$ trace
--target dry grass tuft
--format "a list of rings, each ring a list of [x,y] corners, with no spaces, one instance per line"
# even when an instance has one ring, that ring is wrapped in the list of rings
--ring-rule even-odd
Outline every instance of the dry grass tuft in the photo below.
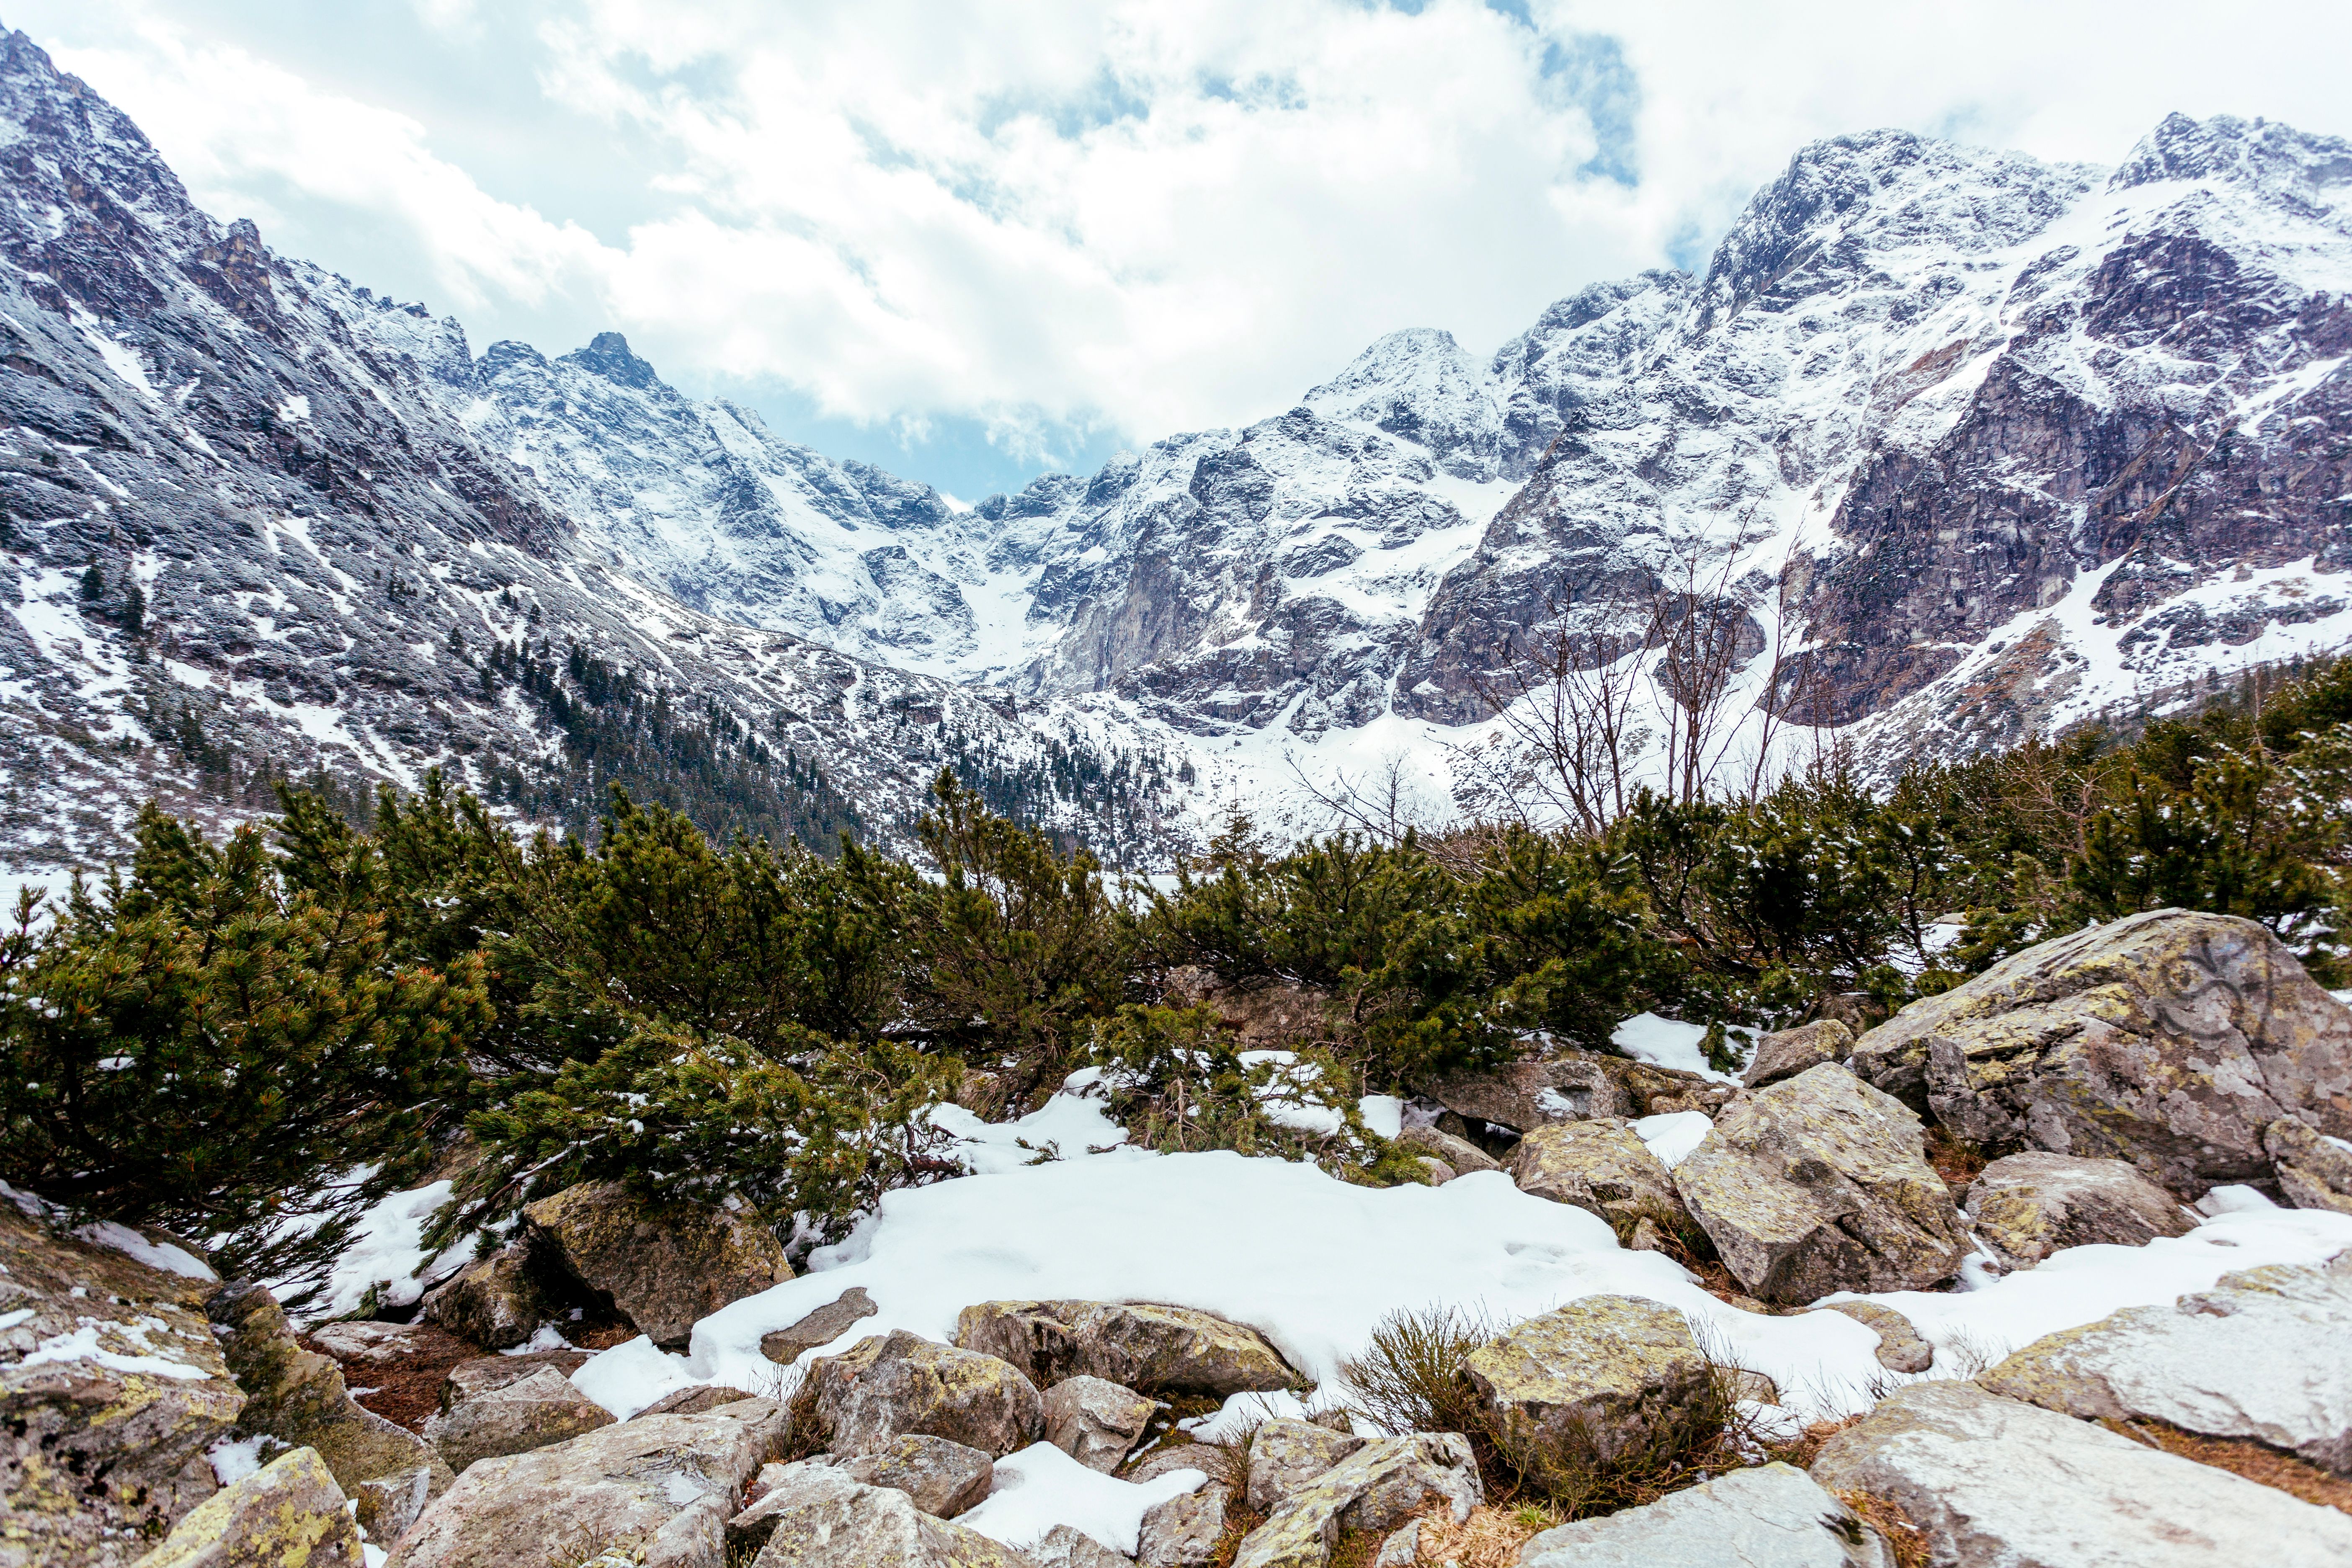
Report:
[[[1957,1190],[1972,1183],[1994,1156],[1983,1146],[1959,1138],[1939,1124],[1931,1123],[1926,1128],[1924,1152],[1927,1162],[1948,1188]]]
[[[1483,1505],[1475,1509],[1465,1521],[1455,1523],[1448,1508],[1441,1503],[1422,1516],[1418,1558],[1423,1563],[1456,1564],[1458,1568],[1516,1568],[1522,1549],[1536,1534],[1566,1521],[1557,1510],[1540,1503],[1522,1502],[1499,1506]]]
[[[1507,1327],[1478,1310],[1447,1307],[1390,1313],[1375,1329],[1365,1355],[1341,1363],[1342,1375],[1354,1393],[1347,1407],[1381,1430],[1396,1435],[1416,1432],[1458,1432],[1475,1436],[1481,1429],[1482,1407],[1461,1373],[1471,1354],[1500,1335]]]
[[[1931,1562],[1930,1543],[1924,1531],[1911,1521],[1900,1505],[1892,1500],[1857,1491],[1841,1491],[1833,1493],[1862,1522],[1886,1542],[1895,1568],[1928,1568]]]
[[[2158,1421],[2144,1419],[2131,1422],[2103,1421],[2100,1425],[2147,1446],[2229,1472],[2292,1495],[2306,1502],[2352,1514],[2352,1479],[2339,1476],[2293,1455],[2250,1439],[2218,1437],[2191,1433]]]

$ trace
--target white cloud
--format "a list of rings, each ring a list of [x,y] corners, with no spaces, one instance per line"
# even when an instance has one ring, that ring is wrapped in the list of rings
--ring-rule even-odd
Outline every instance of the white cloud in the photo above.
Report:
[[[921,0],[786,8],[743,0],[538,0],[533,56],[500,64],[533,78],[545,112],[590,117],[642,154],[658,198],[601,239],[527,189],[491,195],[467,169],[468,123],[433,124],[384,106],[362,53],[324,80],[282,65],[258,32],[227,43],[183,0],[29,0],[64,35],[105,40],[58,53],[142,121],[204,200],[233,212],[304,202],[392,215],[452,305],[489,315],[553,301],[623,331],[666,372],[691,383],[792,385],[829,415],[915,429],[932,419],[978,420],[1013,449],[1044,450],[1060,431],[1104,425],[1139,439],[1276,410],[1382,331],[1429,323],[1488,349],[1572,288],[1704,246],[1806,140],[1888,123],[2063,157],[2114,162],[2165,111],[2263,113],[2321,131],[2352,130],[2335,69],[2352,40],[2343,7],[1994,3],[1905,7],[1818,0],[1777,5],[1346,0],[1022,0],[953,8]],[[414,0],[418,50],[478,48],[488,12],[467,0]],[[577,189],[597,150],[548,149]],[[364,257],[319,258],[366,280]]]

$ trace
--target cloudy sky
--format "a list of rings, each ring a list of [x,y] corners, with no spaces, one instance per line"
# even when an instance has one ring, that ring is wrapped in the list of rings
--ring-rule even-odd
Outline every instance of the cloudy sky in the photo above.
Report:
[[[1437,325],[1483,355],[1580,284],[1656,265],[1698,266],[1744,200],[1810,138],[1885,125],[2108,164],[2168,110],[2257,115],[2352,135],[2352,5],[1785,0],[1599,5],[1579,0],[9,0],[0,14],[131,114],[216,216],[254,217],[273,247],[464,321],[477,346],[513,336],[559,353],[615,328],[682,389],[750,402],[787,435],[976,497],[1053,467],[1089,468],[1119,446],[1277,413],[1384,331]]]

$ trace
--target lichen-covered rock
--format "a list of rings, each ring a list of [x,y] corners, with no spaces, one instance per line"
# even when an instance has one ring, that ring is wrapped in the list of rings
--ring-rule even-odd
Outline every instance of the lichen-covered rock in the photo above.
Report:
[[[1852,1028],[1837,1018],[1822,1018],[1800,1027],[1769,1034],[1760,1038],[1741,1079],[1744,1089],[1760,1089],[1825,1063],[1843,1063],[1851,1055],[1856,1038]]]
[[[2014,1267],[2031,1267],[2061,1248],[2095,1244],[2141,1246],[2157,1237],[2186,1235],[2195,1222],[2170,1195],[2126,1162],[2030,1151],[1990,1163],[1970,1184],[1964,1207],[1978,1235]]]
[[[788,1475],[738,1521],[748,1540],[754,1526],[765,1533],[752,1568],[1029,1568],[1019,1554],[969,1529],[920,1512],[904,1490],[862,1484],[834,1467],[804,1463],[788,1468]]]
[[[1594,1053],[1570,1051],[1551,1059],[1521,1061],[1476,1071],[1460,1071],[1432,1077],[1420,1086],[1422,1093],[1458,1115],[1521,1132],[1554,1122],[1642,1115],[1644,1111],[1601,1057]]]
[[[1799,1469],[1778,1462],[1730,1473],[1649,1504],[1546,1530],[1528,1542],[1517,1560],[1519,1568],[1665,1568],[1669,1565],[1706,1565],[1710,1568],[1894,1568],[1894,1560],[1881,1538],[1860,1523],[1851,1510]]]
[[[1193,1468],[1210,1476],[1221,1473],[1223,1449],[1178,1436],[1175,1440],[1153,1447],[1132,1461],[1119,1478],[1136,1485],[1179,1468]]]
[[[1901,1312],[1881,1303],[1865,1300],[1848,1300],[1823,1303],[1825,1308],[1849,1317],[1873,1330],[1880,1339],[1874,1355],[1881,1365],[1890,1371],[1908,1374],[1925,1372],[1933,1367],[1935,1349],[1920,1335],[1915,1324]]]
[[[766,1359],[785,1365],[793,1364],[804,1353],[834,1342],[863,1318],[874,1315],[877,1310],[864,1287],[851,1287],[834,1300],[808,1313],[787,1327],[762,1334],[760,1350]]]
[[[1502,1169],[1500,1163],[1472,1142],[1433,1126],[1404,1129],[1395,1142],[1449,1167],[1454,1175]]]
[[[784,1406],[768,1399],[749,1399],[694,1415],[671,1415],[609,1425],[565,1442],[510,1456],[483,1459],[470,1467],[393,1548],[388,1568],[512,1568],[519,1560],[535,1565],[548,1542],[589,1541],[641,1568],[725,1568],[725,1527],[735,1500],[790,1426]]]
[[[875,1452],[855,1456],[837,1463],[844,1473],[862,1483],[906,1491],[921,1512],[943,1519],[954,1518],[987,1498],[993,1479],[993,1462],[989,1454],[966,1445],[923,1434],[911,1434],[896,1438]]]
[[[1232,1568],[1323,1568],[1344,1531],[1388,1531],[1436,1501],[1444,1503],[1456,1521],[1464,1521],[1484,1496],[1467,1438],[1458,1434],[1417,1434],[1371,1441],[1327,1472],[1290,1492],[1270,1517],[1241,1542]]]
[[[1024,1554],[1033,1568],[1131,1568],[1134,1560],[1068,1525],[1056,1525],[1037,1541]]]
[[[245,1404],[201,1305],[217,1281],[165,1272],[109,1247],[88,1244],[0,1194],[0,1320],[10,1323],[0,1331],[0,1560],[111,1568],[129,1563],[216,1486],[203,1451],[227,1432]]]
[[[438,1392],[438,1407],[446,1412],[463,1402],[527,1377],[548,1366],[567,1376],[587,1362],[588,1352],[569,1349],[470,1358],[450,1367]]]
[[[806,1386],[814,1392],[817,1417],[834,1451],[845,1455],[875,1451],[903,1434],[917,1433],[944,1437],[1000,1458],[1039,1439],[1044,1431],[1043,1401],[1034,1384],[1017,1366],[997,1356],[939,1343],[900,1330],[885,1336],[870,1336],[840,1355],[818,1359],[810,1364]]]
[[[1304,1421],[1276,1417],[1262,1424],[1251,1438],[1246,1492],[1247,1506],[1260,1514],[1269,1513],[1300,1486],[1322,1475],[1365,1445],[1364,1440]]]
[[[417,1352],[418,1324],[355,1320],[332,1321],[310,1331],[310,1338],[322,1350],[337,1359],[390,1363]]]
[[[362,1568],[362,1537],[331,1473],[315,1450],[299,1447],[215,1493],[184,1516],[161,1545],[140,1559],[136,1568]]]
[[[1070,1300],[999,1300],[965,1307],[958,1318],[956,1344],[1008,1361],[1043,1387],[1076,1375],[1094,1375],[1143,1393],[1202,1394],[1220,1397],[1305,1385],[1306,1381],[1257,1331],[1200,1310],[1162,1305]]]
[[[1933,1112],[1959,1136],[1981,1142],[2016,1142],[2054,1152],[2127,1160],[2174,1194],[2193,1198],[2213,1184],[2261,1180],[2270,1173],[2262,1132],[2282,1116],[2295,1116],[2326,1135],[2352,1138],[2352,1012],[2320,987],[2265,927],[2239,918],[2170,910],[2141,914],[2032,946],[1948,992],[1916,1002],[1857,1042],[1850,1065],[1871,1082]]]
[[[495,1351],[511,1348],[528,1342],[541,1324],[557,1316],[556,1308],[521,1244],[517,1242],[467,1264],[456,1277],[425,1296],[421,1315],[452,1333]]]
[[[341,1369],[331,1358],[299,1347],[281,1306],[267,1289],[246,1281],[222,1286],[206,1302],[207,1313],[221,1331],[225,1359],[248,1398],[236,1426],[237,1436],[264,1435],[289,1447],[315,1449],[343,1492],[357,1501],[359,1523],[377,1541],[394,1540],[454,1479],[452,1470],[420,1436],[357,1405],[349,1394]]]
[[[639,1412],[634,1418],[659,1415],[698,1414],[729,1403],[755,1396],[747,1391],[721,1384],[698,1384],[673,1391]]]
[[[1906,1107],[1832,1063],[1745,1095],[1726,1110],[1699,1145],[1674,1168],[1676,1184],[1688,1208],[1747,1292],[1771,1303],[1805,1303],[1839,1290],[1864,1292],[1927,1288],[1956,1275],[1968,1244],[1948,1190],[1924,1158],[1922,1125]]]
[[[1216,1548],[1224,1532],[1231,1489],[1213,1480],[1195,1491],[1164,1500],[1145,1512],[1139,1526],[1138,1568],[1205,1568],[1214,1561]]]
[[[1586,1296],[1527,1321],[1471,1353],[1462,1373],[1494,1417],[1497,1432],[1509,1444],[1574,1440],[1589,1443],[1604,1459],[1642,1445],[1654,1431],[1709,1396],[1711,1370],[1684,1316],[1672,1308],[1637,1297]]]
[[[2223,1437],[2249,1438],[2352,1477],[2352,1253],[2321,1268],[2267,1267],[2225,1277],[2212,1289],[2168,1303],[2127,1309],[2096,1322],[2045,1336],[2009,1357],[1976,1380],[1992,1392],[2087,1420],[2151,1417],[2190,1431]]]
[[[581,1184],[524,1207],[523,1221],[531,1238],[583,1285],[606,1297],[640,1331],[664,1349],[686,1349],[695,1322],[733,1301],[793,1278],[773,1233],[742,1211],[689,1203],[659,1203],[636,1196],[617,1182]]]
[[[2260,1562],[2266,1568],[2320,1568],[2352,1561],[2352,1517],[2072,1418],[1960,1382],[1927,1382],[1897,1390],[1858,1423],[1829,1439],[1810,1469],[1814,1480],[1842,1497],[1864,1496],[1892,1501],[1924,1533],[1936,1568],[2209,1568],[2217,1563]]]
[[[1055,1384],[1043,1396],[1045,1439],[1087,1467],[1108,1474],[1116,1470],[1142,1433],[1156,1407],[1155,1402],[1119,1384],[1097,1377],[1080,1375]]]
[[[540,1366],[527,1375],[462,1400],[428,1418],[423,1433],[450,1470],[460,1475],[481,1459],[521,1453],[565,1441],[614,1422],[613,1415],[586,1396],[553,1366]]]
[[[2331,1140],[2294,1117],[2282,1117],[2264,1129],[2263,1148],[2273,1162],[2273,1174],[2290,1206],[2352,1214],[2352,1148],[2344,1140]]]
[[[1622,1235],[1629,1235],[1640,1219],[1680,1216],[1685,1211],[1672,1173],[1629,1127],[1612,1121],[1584,1121],[1547,1125],[1529,1131],[1517,1145],[1509,1169],[1516,1186],[1530,1194],[1580,1208],[1610,1223]]]

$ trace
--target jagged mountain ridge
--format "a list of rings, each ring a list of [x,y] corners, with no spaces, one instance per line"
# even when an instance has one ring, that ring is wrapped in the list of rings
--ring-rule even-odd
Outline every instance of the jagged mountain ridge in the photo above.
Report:
[[[932,772],[955,762],[1033,814],[1131,855],[1156,844],[1173,785],[1167,766],[1074,722],[1044,729],[1014,720],[1009,701],[698,612],[613,563],[611,539],[556,505],[554,489],[479,436],[452,383],[481,379],[447,327],[306,263],[273,257],[249,222],[221,226],[198,209],[134,125],[16,33],[0,44],[0,153],[10,175],[0,208],[0,573],[11,614],[0,619],[1,860],[17,867],[77,864],[121,852],[135,804],[148,796],[215,820],[265,806],[269,775],[415,783],[429,764],[530,817],[578,820],[614,776],[698,805],[708,825],[796,831],[821,841],[844,824],[901,847]],[[906,496],[883,476],[855,493]]]

